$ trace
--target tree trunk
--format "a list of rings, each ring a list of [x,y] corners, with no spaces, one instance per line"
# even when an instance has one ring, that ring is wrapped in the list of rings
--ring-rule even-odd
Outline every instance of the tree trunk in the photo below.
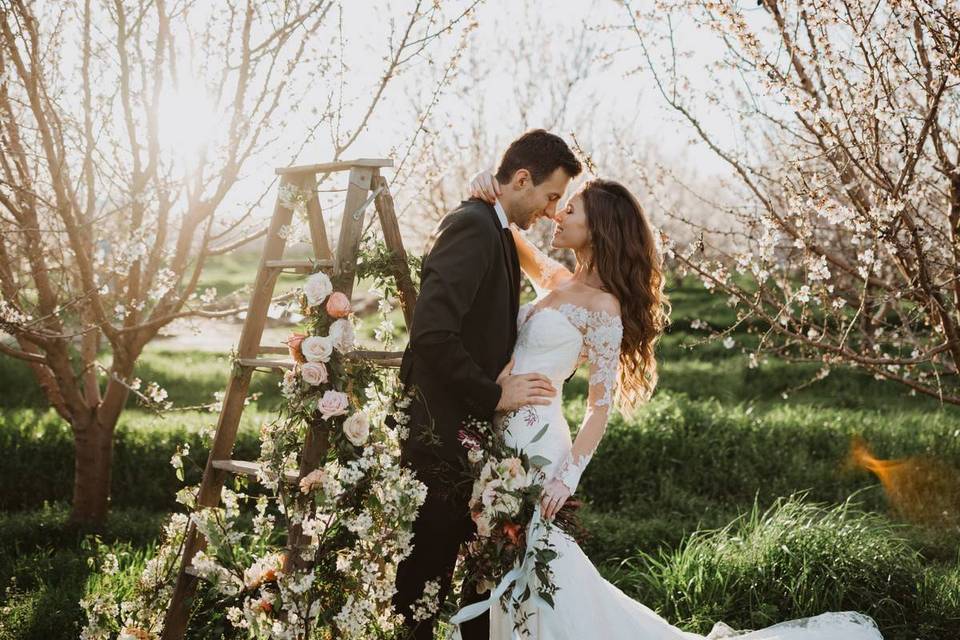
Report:
[[[102,424],[93,413],[86,424],[74,425],[75,441],[75,468],[73,497],[70,521],[86,526],[98,528],[104,524],[109,510],[113,445],[113,425]]]

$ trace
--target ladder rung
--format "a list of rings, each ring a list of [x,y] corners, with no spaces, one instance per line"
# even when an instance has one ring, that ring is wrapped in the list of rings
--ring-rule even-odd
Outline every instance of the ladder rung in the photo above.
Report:
[[[298,271],[309,272],[318,266],[321,268],[333,268],[333,260],[329,259],[319,259],[315,260],[305,259],[287,259],[283,260],[269,260],[265,261],[266,268],[281,269],[293,269]]]
[[[291,360],[282,360],[251,358],[241,358],[237,360],[241,366],[258,368],[277,369],[292,369],[296,363]]]
[[[399,367],[401,363],[403,352],[355,350],[344,355],[350,360],[359,361],[367,361],[373,364],[384,367]],[[274,369],[292,369],[296,363],[290,360],[255,358],[241,358],[237,360],[241,366],[257,368]],[[261,352],[278,354],[287,353],[287,349],[272,347],[261,347]]]
[[[255,477],[260,469],[260,464],[255,462],[239,460],[226,459],[224,460],[214,460],[212,464],[214,468],[224,470],[236,474],[240,474]],[[299,478],[298,473],[294,471],[286,471],[283,476],[287,482],[296,483]]]
[[[318,164],[294,166],[278,168],[274,171],[278,175],[302,173],[315,173],[341,171],[350,169],[354,167],[393,167],[394,163],[392,159],[378,159],[362,158],[353,160]]]
[[[258,353],[263,354],[289,354],[289,348],[285,346],[259,345],[258,349]]]
[[[386,367],[399,367],[402,360],[403,352],[378,351],[360,350],[355,350],[345,354],[348,359],[355,360],[364,360],[376,365]]]

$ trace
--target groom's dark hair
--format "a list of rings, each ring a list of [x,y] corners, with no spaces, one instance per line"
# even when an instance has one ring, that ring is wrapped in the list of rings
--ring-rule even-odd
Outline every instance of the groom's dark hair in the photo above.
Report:
[[[512,142],[505,152],[496,173],[496,179],[501,184],[507,184],[518,170],[525,169],[530,172],[534,185],[540,184],[558,168],[562,168],[569,177],[574,178],[582,172],[582,165],[562,138],[543,129],[535,129],[528,131]]]

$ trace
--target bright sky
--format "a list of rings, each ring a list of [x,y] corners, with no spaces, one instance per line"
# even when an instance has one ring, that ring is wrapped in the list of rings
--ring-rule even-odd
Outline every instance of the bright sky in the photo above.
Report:
[[[601,173],[622,161],[623,148],[640,157],[667,158],[702,176],[725,174],[725,165],[700,144],[691,145],[691,130],[665,105],[645,67],[636,36],[625,27],[629,17],[621,3],[612,1],[488,0],[476,10],[477,28],[470,34],[469,47],[457,73],[436,106],[430,126],[444,129],[441,137],[461,145],[471,142],[474,123],[482,121],[485,137],[475,144],[488,149],[485,166],[493,166],[506,144],[529,126],[550,126],[545,118],[559,100],[568,99],[567,114],[552,130],[568,139],[574,130],[586,151],[594,155]],[[409,141],[415,103],[426,100],[459,38],[459,24],[456,35],[447,35],[410,63],[391,85],[369,126],[344,157],[401,157]],[[391,17],[400,26],[411,2],[376,3],[346,1],[341,21],[348,40],[345,51],[349,77],[348,98],[356,101],[345,113],[345,126],[355,122],[380,79]],[[285,126],[278,156],[247,165],[246,176],[232,196],[236,203],[248,202],[261,194],[273,178],[272,167],[288,163],[290,154],[300,143],[311,120],[304,108]],[[706,85],[705,64],[721,53],[719,40],[699,30],[689,21],[674,24],[678,46],[692,48],[692,57],[681,62],[683,72],[693,79],[691,92],[700,92],[700,84]],[[697,115],[727,143],[735,143],[737,128],[704,104]],[[332,155],[325,132],[305,149],[297,163],[323,162]],[[586,65],[590,73],[567,92],[563,86],[566,68]],[[329,85],[318,84],[316,93],[308,93],[305,103],[323,105],[329,100]],[[443,5],[448,16],[458,15],[470,3],[463,0],[446,0]],[[269,193],[259,210],[269,216],[276,193]],[[438,180],[455,167],[437,167]],[[332,209],[342,195],[330,198],[324,207]],[[413,197],[398,206],[417,208]],[[635,7],[649,7],[650,0],[638,0]],[[752,3],[741,9],[755,15]]]

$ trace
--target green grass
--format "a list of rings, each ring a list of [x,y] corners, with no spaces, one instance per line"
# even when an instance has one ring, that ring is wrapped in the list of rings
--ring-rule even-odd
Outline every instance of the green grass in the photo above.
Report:
[[[739,328],[733,350],[716,343],[694,346],[707,332],[689,327],[694,318],[718,327],[733,317],[733,309],[692,281],[668,286],[674,305],[673,325],[659,345],[660,385],[652,401],[629,419],[615,416],[582,482],[583,520],[589,533],[583,547],[609,579],[677,623],[704,632],[718,619],[744,628],[831,609],[853,608],[876,616],[887,639],[960,637],[960,532],[956,527],[918,526],[897,518],[875,476],[845,466],[852,438],[862,435],[881,459],[929,454],[951,468],[960,468],[960,410],[853,371],[840,369],[804,388],[819,366],[772,359],[751,370],[740,348],[756,338]],[[0,357],[0,567],[0,639],[75,637],[80,614],[77,603],[90,576],[83,535],[65,523],[72,478],[72,441],[68,427],[45,405],[25,366]],[[148,549],[179,485],[167,461],[179,443],[192,444],[187,480],[196,480],[206,455],[200,432],[214,424],[216,413],[190,410],[157,417],[131,402],[118,427],[111,520],[102,534],[107,542],[135,551]],[[159,344],[149,348],[139,363],[137,376],[161,384],[180,407],[209,403],[230,376],[227,359],[217,354],[168,350]],[[279,401],[274,376],[256,376],[253,389],[261,395],[245,412],[236,456],[248,459],[258,451],[257,428]],[[251,281],[251,266],[223,260],[204,277],[225,289]],[[567,387],[566,417],[575,427],[585,411],[586,381],[582,370]],[[370,336],[378,320],[373,315],[363,320],[360,334]],[[398,309],[393,320],[403,327]]]

